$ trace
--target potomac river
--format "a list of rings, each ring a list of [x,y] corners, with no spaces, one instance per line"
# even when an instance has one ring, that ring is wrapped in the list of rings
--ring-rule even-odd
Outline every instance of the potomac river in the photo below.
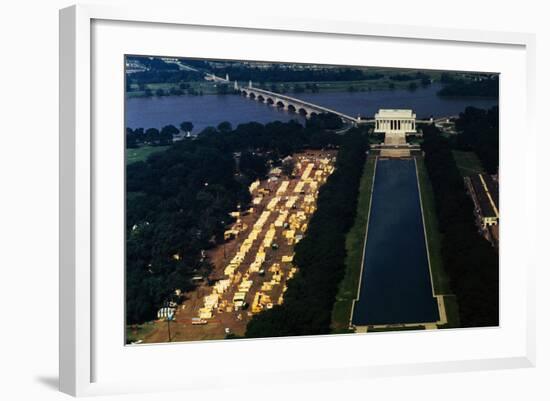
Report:
[[[304,120],[301,116],[236,95],[211,95],[195,96],[175,96],[140,98],[130,98],[126,100],[126,126],[132,128],[160,128],[171,123],[177,127],[183,121],[191,121],[194,125],[193,133],[198,133],[207,126],[217,126],[220,122],[229,121],[233,126],[252,121],[263,123],[277,120],[286,121],[293,119]],[[470,105],[480,108],[489,108],[498,104],[498,98],[446,97],[441,97],[436,94],[442,86],[438,83],[411,91],[406,89],[382,90],[367,92],[330,92],[289,94],[292,96],[354,116],[360,115],[372,117],[380,108],[400,108],[413,109],[420,120],[432,115],[436,117],[456,115]]]

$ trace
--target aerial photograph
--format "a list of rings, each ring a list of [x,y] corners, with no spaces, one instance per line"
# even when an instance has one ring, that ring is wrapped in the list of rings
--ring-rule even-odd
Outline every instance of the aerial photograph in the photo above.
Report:
[[[307,64],[242,60],[195,59],[178,56],[125,55],[125,97],[125,179],[125,345],[157,343],[385,332],[409,330],[421,331],[499,326],[499,73],[493,72],[404,69],[363,66]]]

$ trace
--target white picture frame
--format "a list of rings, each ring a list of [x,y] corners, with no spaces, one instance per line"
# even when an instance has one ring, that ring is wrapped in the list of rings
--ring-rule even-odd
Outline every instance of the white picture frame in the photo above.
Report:
[[[143,380],[130,376],[110,374],[103,379],[99,367],[116,361],[99,354],[102,364],[97,364],[98,353],[107,351],[94,326],[112,327],[94,305],[94,288],[101,284],[101,278],[94,274],[95,252],[94,239],[98,229],[94,193],[97,189],[97,153],[103,151],[105,144],[95,142],[92,126],[99,113],[93,100],[92,80],[98,66],[93,58],[99,44],[93,42],[94,24],[105,20],[108,29],[117,24],[137,24],[133,29],[155,26],[160,30],[189,27],[211,31],[230,30],[244,36],[260,32],[265,36],[283,34],[287,37],[308,40],[319,38],[346,40],[416,41],[433,43],[440,47],[449,46],[510,48],[522,73],[518,76],[509,75],[519,87],[518,116],[506,116],[508,123],[525,129],[527,140],[534,139],[533,125],[534,95],[534,58],[535,38],[532,34],[431,28],[414,26],[382,25],[345,21],[310,20],[242,15],[227,21],[221,12],[204,15],[187,15],[179,9],[154,8],[117,8],[101,5],[79,5],[60,10],[60,390],[74,396],[142,391],[160,391],[198,388],[205,383],[211,384],[207,373],[189,372],[189,379],[175,382],[172,378]],[[130,360],[167,361],[184,346],[187,356],[196,353],[223,352],[229,355],[246,350],[257,353],[260,349],[277,354],[286,351],[290,358],[303,352],[312,357],[311,363],[295,363],[295,369],[287,370],[280,368],[272,373],[279,379],[291,381],[351,377],[358,380],[366,377],[535,366],[534,312],[534,261],[527,256],[521,265],[523,276],[514,278],[522,299],[510,320],[506,321],[497,329],[452,330],[437,336],[425,333],[424,337],[409,333],[368,334],[351,337],[333,336],[264,340],[161,345],[133,348]],[[480,349],[463,357],[419,360],[404,349],[400,357],[372,356],[372,361],[353,361],[344,357],[335,359],[336,349],[346,350],[349,344],[364,347],[366,341],[382,344],[385,339],[415,346],[456,341],[461,338],[474,344],[478,339],[495,343],[495,348],[484,352]],[[518,154],[523,163],[509,180],[524,183],[522,195],[508,201],[510,214],[517,217],[502,225],[504,243],[512,243],[512,231],[532,227],[537,211],[526,202],[534,193],[535,181],[528,173],[534,170],[534,150],[523,147]],[[535,241],[528,241],[536,230],[530,229],[518,244],[510,260],[518,253],[533,255],[529,250]],[[324,349],[328,360],[316,360],[314,354],[316,349]],[[220,379],[215,384],[220,387],[231,386],[231,382]],[[128,25],[116,27],[115,32],[128,29]],[[514,332],[511,336],[501,335],[507,331]],[[501,97],[511,93],[503,91]]]

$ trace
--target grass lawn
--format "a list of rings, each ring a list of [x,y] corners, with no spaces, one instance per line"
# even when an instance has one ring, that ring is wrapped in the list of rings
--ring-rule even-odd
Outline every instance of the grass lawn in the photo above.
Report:
[[[435,295],[445,295],[444,300],[448,323],[440,328],[448,328],[459,327],[459,321],[458,306],[455,295],[451,294],[449,279],[444,268],[441,251],[441,246],[442,236],[438,228],[438,222],[435,207],[435,201],[432,187],[423,158],[416,158],[418,170],[418,174],[422,200],[422,205],[427,239],[429,250],[430,264],[434,290]]]
[[[347,332],[351,313],[352,304],[357,295],[360,276],[365,234],[368,221],[368,217],[376,159],[375,157],[369,156],[365,164],[363,173],[360,184],[358,199],[357,212],[354,224],[348,233],[346,239],[346,273],[339,287],[332,313],[332,331],[336,333]]]
[[[169,146],[143,146],[138,148],[132,148],[126,149],[126,165],[140,161],[145,161],[149,155],[158,152],[165,150],[169,148]]]
[[[434,290],[435,294],[447,294],[450,292],[449,279],[444,269],[441,252],[441,234],[438,227],[438,223],[435,206],[435,201],[432,187],[423,159],[419,157],[416,158],[421,195],[426,234],[429,250],[430,265],[431,269]]]
[[[484,173],[484,170],[479,159],[475,153],[471,151],[465,151],[453,150],[452,152],[456,164],[462,176],[468,176],[477,174]]]
[[[126,325],[126,343],[128,344],[139,340],[144,338],[144,337],[155,329],[155,322],[147,322],[142,324],[136,325]]]
[[[455,328],[460,327],[459,311],[456,296],[452,295],[444,296],[444,301],[445,309],[447,316],[448,323],[445,325],[439,326],[439,328]]]

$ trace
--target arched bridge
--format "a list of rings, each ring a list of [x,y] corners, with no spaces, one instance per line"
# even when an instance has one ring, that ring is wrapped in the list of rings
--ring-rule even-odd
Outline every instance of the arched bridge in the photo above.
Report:
[[[310,117],[312,114],[329,113],[337,115],[345,122],[356,124],[364,123],[365,121],[331,109],[302,100],[289,96],[253,87],[249,83],[249,87],[242,87],[235,83],[234,89],[248,98],[274,106],[286,110],[300,114],[306,117]]]
[[[240,86],[237,81],[234,81],[234,90],[250,99],[271,105],[275,107],[299,114],[309,118],[312,114],[329,113],[337,115],[346,123],[350,123],[354,126],[362,124],[376,122],[371,118],[369,119],[358,116],[357,118],[335,110],[286,95],[254,87],[253,88],[251,80],[247,86]],[[215,74],[207,73],[205,79],[216,82],[225,83],[229,84],[231,82],[228,75],[224,78],[216,76]],[[456,116],[442,117],[436,119],[422,120],[416,120],[417,123],[431,123],[438,124],[443,123]]]

